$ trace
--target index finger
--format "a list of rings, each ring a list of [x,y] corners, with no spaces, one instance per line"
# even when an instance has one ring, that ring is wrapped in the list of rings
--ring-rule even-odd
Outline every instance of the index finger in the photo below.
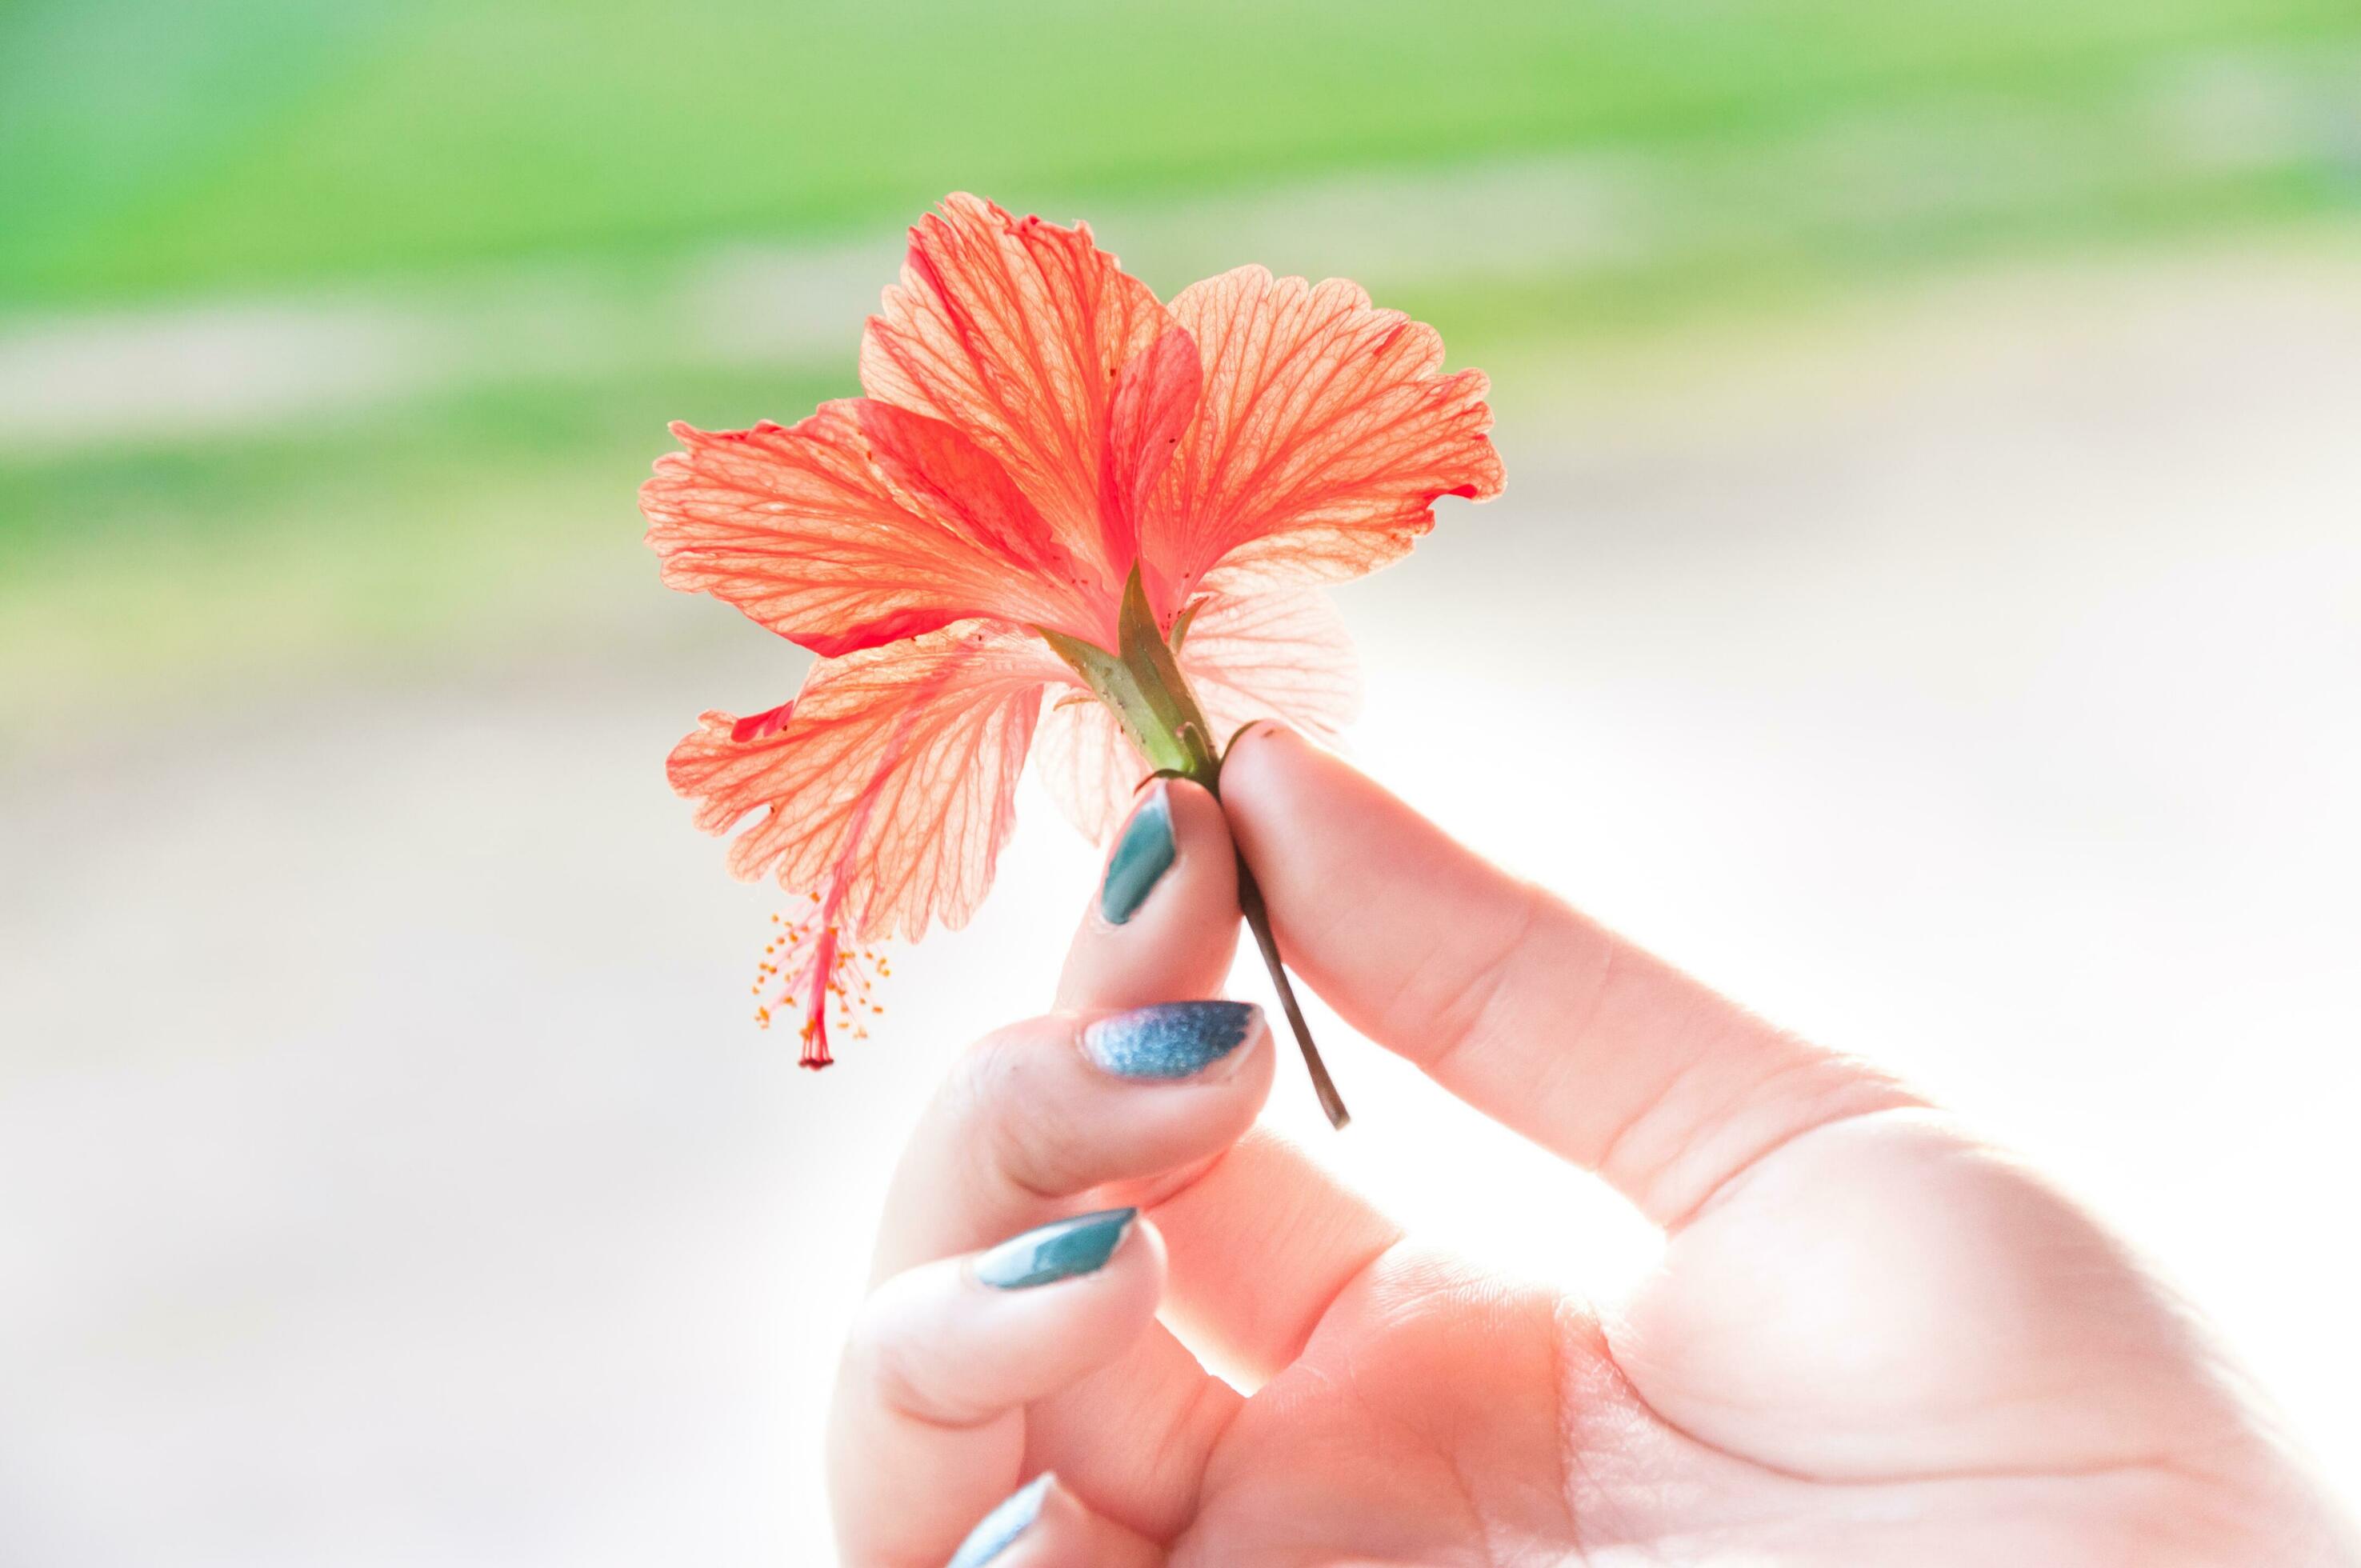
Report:
[[[1278,726],[1258,726],[1239,738],[1223,764],[1223,801],[1233,833],[1265,892],[1284,958],[1351,1025],[1407,1058],[1460,1098],[1570,1160],[1600,1173],[1662,1224],[1677,1225],[1740,1172],[1797,1134],[1843,1116],[1919,1102],[1888,1078],[1783,1033],[1541,890],[1479,858],[1350,766]]]

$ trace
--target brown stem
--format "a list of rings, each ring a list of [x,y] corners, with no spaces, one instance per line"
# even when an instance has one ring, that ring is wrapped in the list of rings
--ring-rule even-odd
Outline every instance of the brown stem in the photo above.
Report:
[[[1257,883],[1242,854],[1236,861],[1238,894],[1241,912],[1253,933],[1307,1068],[1321,1105],[1334,1129],[1342,1130],[1351,1118],[1315,1045],[1278,948],[1266,905]]]

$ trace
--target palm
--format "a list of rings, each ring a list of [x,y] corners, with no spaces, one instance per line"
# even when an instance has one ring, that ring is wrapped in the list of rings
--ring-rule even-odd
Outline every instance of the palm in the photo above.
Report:
[[[1973,1157],[1922,1118],[1902,1116],[1832,1129],[1767,1159],[1674,1245],[1661,1275],[1613,1328],[1582,1302],[1545,1287],[1510,1287],[1432,1255],[1389,1253],[1325,1313],[1300,1359],[1245,1404],[1208,1464],[1200,1514],[1173,1552],[1175,1564],[1323,1562],[1876,1564],[2305,1562],[2266,1478],[2208,1465],[2239,1428],[2237,1409],[2204,1377],[2170,1307],[2080,1215],[2014,1169]],[[1977,1241],[1978,1221],[2016,1207],[2048,1227],[2046,1277],[2073,1283],[2054,1290]],[[2059,1271],[2059,1250],[2082,1253],[2087,1269]],[[1861,1375],[1876,1366],[1908,1370],[1903,1382]],[[2038,1312],[1994,1311],[2003,1296]],[[2104,1317],[2106,1343],[2081,1337]]]

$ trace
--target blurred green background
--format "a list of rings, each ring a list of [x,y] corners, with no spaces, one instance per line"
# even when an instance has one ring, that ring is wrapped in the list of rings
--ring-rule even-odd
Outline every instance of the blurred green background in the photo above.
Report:
[[[860,313],[891,273],[897,228],[951,187],[1062,218],[1084,214],[1162,291],[1249,256],[1290,270],[1338,266],[1442,326],[1456,357],[1536,379],[1603,341],[1734,314],[1800,313],[1890,280],[2002,257],[2348,219],[2361,203],[2361,15],[2348,0],[2147,0],[1620,4],[1058,4],[312,3],[291,0],[13,0],[0,29],[0,727],[36,737],[95,697],[166,697],[220,683],[587,624],[612,589],[582,563],[635,531],[630,492],[673,417],[737,426],[849,389]]]

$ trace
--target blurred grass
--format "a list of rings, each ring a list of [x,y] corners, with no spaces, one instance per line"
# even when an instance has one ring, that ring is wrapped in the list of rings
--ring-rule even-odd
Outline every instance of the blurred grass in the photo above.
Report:
[[[961,186],[1053,214],[1175,213],[1184,243],[1101,228],[1163,291],[1235,259],[1345,269],[1443,328],[1457,360],[1487,363],[1510,397],[1575,345],[1705,316],[1790,310],[1982,259],[2342,217],[2361,205],[2361,15],[2349,0],[2003,0],[1899,6],[1849,0],[1324,5],[1305,0],[729,5],[630,0],[302,4],[295,0],[14,0],[0,17],[0,326],[227,299],[399,297],[572,268],[617,299],[581,363],[506,363],[498,345],[385,404],[204,433],[122,420],[61,442],[0,443],[0,725],[101,697],[380,651],[409,655],[456,627],[557,625],[604,592],[637,532],[631,494],[672,416],[723,426],[795,414],[850,385],[857,313],[846,311],[840,350],[752,355],[657,342],[686,263],[740,242],[794,248],[880,236]],[[1286,226],[1293,195],[1342,182],[1379,216],[1342,238],[1323,211]],[[1282,209],[1275,253],[1235,249],[1229,225],[1259,192]],[[1594,167],[1614,199],[1589,216],[1569,211]],[[1495,196],[1453,197],[1502,170]]]
[[[2026,104],[2086,98],[2163,56],[2196,49],[2308,45],[2353,35],[2351,0],[1940,0],[1904,6],[1856,0],[1440,4],[1425,0],[1200,0],[1199,4],[850,0],[785,6],[648,0],[299,4],[292,0],[16,0],[0,19],[0,302],[51,302],[282,284],[554,251],[623,251],[900,219],[959,184],[1030,205],[1540,148],[1748,136],[1872,105],[1962,93],[2002,93]]]
[[[747,407],[807,407],[849,389],[846,381],[705,370],[588,385],[529,383],[469,388],[379,415],[278,433],[159,444],[112,453],[0,465],[0,738],[16,727],[38,738],[95,699],[154,708],[236,683],[272,693],[345,670],[468,662],[487,637],[514,649],[575,646],[612,600],[616,573],[641,565],[633,492],[664,440],[662,410],[713,425],[731,424]]]

